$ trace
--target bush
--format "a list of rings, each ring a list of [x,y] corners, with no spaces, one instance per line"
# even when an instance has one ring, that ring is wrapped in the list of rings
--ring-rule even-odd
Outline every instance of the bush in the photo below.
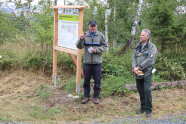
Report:
[[[36,51],[32,50],[24,51],[26,53],[16,52],[14,49],[14,51],[11,49],[1,49],[0,52],[0,56],[2,56],[2,58],[0,58],[0,69],[3,70],[8,70],[12,68],[16,68],[18,67],[23,69],[40,70],[46,74],[47,74],[51,75],[52,73],[53,59],[52,54],[53,56],[52,51]],[[75,73],[76,66],[75,65],[72,61],[68,54],[58,52],[58,58],[57,60],[59,73],[61,73],[61,70],[71,73]]]
[[[121,77],[113,76],[108,76],[107,78],[103,79],[102,86],[102,93],[101,93],[103,97],[113,95],[126,95],[124,94],[128,93],[128,91],[125,87],[124,89],[124,84],[133,83],[135,82],[134,78],[128,79],[127,77],[128,75],[124,76],[119,76]]]
[[[74,77],[70,77],[66,83],[65,81],[64,90],[65,88],[68,92],[73,93],[74,93],[76,86],[75,77],[73,76]]]
[[[14,53],[11,51],[5,50],[1,50],[0,53],[1,58],[0,59],[0,70],[4,70],[2,71],[7,70],[8,70],[12,68],[13,64],[17,63],[16,62],[16,59],[14,58],[16,58]]]
[[[28,69],[32,69],[41,70],[47,74],[51,74],[52,73],[53,61],[52,52],[48,51],[50,52],[44,52],[38,51],[34,53],[28,53],[25,57],[23,61],[23,68]],[[72,72],[75,71],[75,66],[69,56],[65,54],[60,54],[58,51],[58,57],[57,61],[58,65],[58,69],[60,72],[61,68],[64,70]]]
[[[132,60],[131,51],[129,51],[129,52],[121,56],[113,54],[104,54],[103,59],[104,60],[103,63],[103,75],[105,76],[109,75],[118,76],[122,76],[126,73],[131,72],[130,74],[132,74]]]
[[[127,89],[124,88],[124,84],[136,83],[132,73],[132,51],[129,51],[129,52],[123,55],[107,54],[106,54],[102,57],[104,58],[103,67],[103,77],[102,90],[102,94],[103,96],[114,95],[123,95],[127,93],[128,92]]]
[[[53,53],[48,52],[44,52],[36,51],[38,52],[34,52],[32,53],[30,52],[27,54],[25,56],[22,63],[23,63],[22,67],[25,69],[31,69],[38,70],[42,70],[43,72],[50,73],[52,72],[52,55],[49,55]]]
[[[161,58],[159,59],[157,64],[156,67],[159,71],[159,74],[161,78],[168,80],[184,80],[185,78],[185,73],[183,68],[180,63],[175,62],[170,59],[168,59],[165,57],[163,58]]]

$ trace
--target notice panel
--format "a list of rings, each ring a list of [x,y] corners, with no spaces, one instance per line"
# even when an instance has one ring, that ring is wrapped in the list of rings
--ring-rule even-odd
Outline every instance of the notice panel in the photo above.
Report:
[[[71,49],[73,49],[77,50],[76,45],[76,43],[78,39],[78,16],[79,10],[77,9],[58,9],[59,16],[58,27],[58,45],[59,47],[63,47]]]

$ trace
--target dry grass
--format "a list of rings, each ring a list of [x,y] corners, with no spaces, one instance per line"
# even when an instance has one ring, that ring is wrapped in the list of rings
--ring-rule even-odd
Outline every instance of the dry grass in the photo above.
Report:
[[[117,96],[113,96],[101,99],[101,103],[97,105],[93,104],[92,99],[88,104],[84,105],[80,104],[80,99],[76,99],[68,98],[66,93],[61,86],[54,90],[51,83],[51,79],[39,73],[34,73],[20,70],[13,72],[0,72],[0,120],[5,121],[30,121],[39,123],[43,121],[53,123],[61,123],[71,121],[69,122],[76,123],[82,122],[86,123],[94,121],[105,122],[112,121],[113,118],[122,118],[130,116],[137,116],[134,111],[139,108],[139,98],[137,93],[133,93],[129,95],[121,97]],[[153,91],[153,116],[156,118],[160,118],[165,115],[170,114],[174,114],[181,113],[186,111],[186,98],[185,89],[167,89],[159,91]],[[37,94],[36,90],[41,84],[48,86],[47,90],[50,90],[52,93],[47,99],[43,101],[39,99],[38,92]],[[143,115],[140,116],[143,117]]]
[[[28,53],[28,51],[32,51],[32,52],[38,49],[38,46],[36,44],[26,41],[21,41],[19,42],[14,43],[10,42],[7,42],[0,46],[0,49],[3,50],[3,49],[8,51],[12,51],[14,54],[20,58],[23,56],[24,56],[25,53]]]

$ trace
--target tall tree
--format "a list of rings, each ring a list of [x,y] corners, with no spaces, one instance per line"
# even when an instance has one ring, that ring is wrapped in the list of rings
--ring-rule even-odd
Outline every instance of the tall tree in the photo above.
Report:
[[[171,42],[176,40],[176,34],[174,26],[175,28],[175,20],[176,16],[175,13],[176,7],[178,2],[174,0],[149,0],[149,6],[151,6],[147,8],[148,13],[148,16],[147,16],[150,22],[149,23],[149,24],[154,36],[158,39],[159,42],[161,47],[161,51],[160,51],[163,55],[165,48],[166,50],[166,44],[171,43]]]
[[[105,25],[105,40],[107,44],[109,40],[108,35],[108,20],[109,12],[110,8],[109,10],[109,4],[108,0],[106,0],[103,2],[102,3],[105,8],[105,21],[104,19]],[[107,47],[107,53],[109,51],[109,47]]]
[[[131,29],[131,38],[130,39],[126,44],[122,50],[121,48],[121,52],[123,53],[128,49],[129,49],[132,44],[133,44],[134,40],[134,35],[136,34],[137,26],[139,22],[142,10],[143,0],[139,0],[138,6],[137,13],[134,19]]]
[[[136,10],[137,6],[138,5],[136,0],[127,0],[123,1],[117,0],[111,0],[110,2],[109,0],[110,9],[112,10],[108,20],[109,30],[109,40],[112,45],[111,46],[115,45],[116,46],[125,46],[127,40],[128,41],[129,41],[131,32],[132,24],[134,20],[136,14]]]

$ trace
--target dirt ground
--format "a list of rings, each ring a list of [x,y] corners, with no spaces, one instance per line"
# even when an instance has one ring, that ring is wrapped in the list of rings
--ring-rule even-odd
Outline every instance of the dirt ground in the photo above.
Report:
[[[39,72],[35,73],[21,70],[9,72],[8,71],[4,72],[0,71],[0,121],[32,122],[37,123],[43,122],[54,123],[64,123],[68,122],[73,123],[78,123],[101,122],[109,122],[113,120],[113,118],[137,117],[139,115],[135,115],[135,111],[139,108],[139,97],[137,93],[132,93],[125,96],[112,96],[104,98],[101,98],[101,103],[97,105],[93,104],[93,101],[91,100],[85,105],[80,104],[81,98],[74,99],[67,96],[68,94],[64,89],[63,85],[59,86],[55,89],[52,86],[52,82],[50,78],[44,75]],[[153,117],[157,119],[161,119],[161,117],[172,114],[174,115],[184,113],[186,113],[186,89],[181,88],[179,89],[163,89],[160,91],[152,91],[153,99]],[[41,90],[41,86],[44,86],[43,90]],[[38,94],[38,88],[40,89]]]

